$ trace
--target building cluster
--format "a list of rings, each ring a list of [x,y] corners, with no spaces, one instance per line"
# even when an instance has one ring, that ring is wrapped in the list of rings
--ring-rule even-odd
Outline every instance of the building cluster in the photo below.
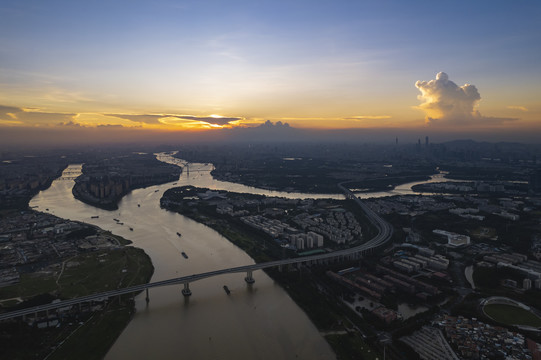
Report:
[[[186,187],[178,190],[178,194],[172,194],[161,199],[161,206],[195,206],[198,199],[206,202],[210,205],[215,206],[217,214],[237,217],[245,224],[263,232],[296,250],[310,249],[323,247],[325,239],[337,245],[342,245],[360,240],[362,235],[361,226],[352,213],[327,201],[315,201],[311,199],[302,200],[273,197],[256,198],[239,195],[234,195],[208,190],[204,192],[199,191],[195,188]]]
[[[29,156],[16,160],[5,160],[0,162],[0,208],[25,208],[29,199],[41,189],[46,187],[51,181],[62,173],[62,169],[66,167],[66,161],[59,157],[35,156]]]
[[[450,182],[428,183],[422,185],[423,190],[426,190],[441,193],[449,192],[456,193],[458,192],[465,193],[475,192],[480,193],[515,193],[517,192],[509,182],[501,181],[492,182],[480,181],[476,181],[474,182]]]
[[[279,238],[286,241],[294,248],[300,250],[305,249],[318,248],[323,246],[323,236],[312,231],[304,232],[292,227],[291,226],[276,219],[270,219],[260,215],[253,215],[249,216],[244,216],[240,218],[242,222],[249,226],[264,232],[274,238]]]
[[[411,276],[406,275],[400,272],[395,271],[387,267],[381,265],[377,265],[376,270],[381,274],[383,274],[382,279],[392,283],[397,290],[413,295],[422,300],[425,300],[432,296],[439,295],[441,292],[437,287],[416,279]]]
[[[83,174],[77,178],[73,191],[74,195],[81,200],[94,204],[107,206],[114,203],[122,196],[134,189],[167,182],[177,180],[181,170],[178,166],[163,163],[155,159],[154,155],[148,154],[134,154],[124,157],[117,157],[101,160],[94,163],[85,164],[82,169]]]
[[[391,198],[385,198],[375,199],[368,203],[369,207],[374,211],[380,214],[396,214],[412,216],[420,215],[431,212],[450,209],[455,207],[454,203],[437,201],[435,198],[426,196],[396,196]]]
[[[509,269],[524,276],[522,286],[524,290],[528,290],[532,288],[541,289],[541,262],[533,260],[528,260],[527,255],[516,253],[507,254],[503,253],[496,253],[494,254],[486,255],[483,257],[483,261],[477,264],[479,266],[489,266]],[[517,287],[518,285],[515,280],[507,279],[505,285],[512,287]]]
[[[518,360],[533,359],[532,352],[528,349],[525,337],[518,333],[510,331],[505,328],[497,326],[493,326],[479,321],[475,318],[470,319],[462,316],[455,317],[447,315],[444,315],[435,319],[433,324],[443,330],[447,339],[456,350],[457,354],[464,359],[487,359],[504,358],[510,360]]]
[[[50,176],[55,174],[38,173],[34,174],[26,174],[14,177],[8,177],[0,179],[0,193],[3,195],[18,195],[23,194],[31,190],[39,189],[40,187],[44,185],[50,180]]]
[[[119,246],[118,242],[113,238],[95,235],[83,238],[66,236],[70,233],[85,228],[82,224],[58,218],[51,215],[30,211],[18,216],[2,218],[0,222],[0,287],[19,282],[19,267],[33,265],[40,266],[73,256],[83,251],[93,250],[100,247]]]
[[[322,235],[331,241],[337,244],[346,244],[361,238],[362,232],[361,227],[351,212],[346,211],[342,209],[334,209],[323,214],[315,214],[303,213],[294,217],[292,221],[304,230],[308,230]]]
[[[488,213],[512,221],[517,221],[521,218],[516,212],[525,211],[531,211],[531,207],[525,205],[523,201],[507,198],[499,198],[497,203],[491,203],[489,199],[476,197],[471,195],[443,195],[439,197],[419,196],[397,196],[390,198],[377,199],[373,200],[368,203],[371,209],[380,214],[397,214],[407,216],[415,216],[435,211],[446,210],[453,214],[463,218],[484,221]],[[455,203],[471,203],[475,207],[462,208],[455,205]],[[429,185],[437,185],[437,183]]]
[[[472,219],[482,221],[485,219],[485,216],[479,215],[475,215],[479,213],[479,209],[473,208],[452,208],[454,209],[449,209],[450,214],[451,213],[467,219]]]
[[[405,293],[416,297],[421,300],[426,300],[434,296],[441,294],[441,292],[437,287],[381,265],[377,265],[375,272],[361,271],[354,267],[352,271],[335,273],[330,271],[326,273],[331,278],[345,285],[352,290],[360,293],[365,296],[369,296],[375,300],[381,300],[385,294],[395,293]]]
[[[439,254],[436,255],[434,250],[426,248],[411,245],[409,246],[415,248],[419,251],[415,254],[408,251],[400,250],[395,253],[393,259],[389,260],[396,269],[406,273],[415,273],[425,269],[438,272],[448,269],[449,263],[449,259]]]

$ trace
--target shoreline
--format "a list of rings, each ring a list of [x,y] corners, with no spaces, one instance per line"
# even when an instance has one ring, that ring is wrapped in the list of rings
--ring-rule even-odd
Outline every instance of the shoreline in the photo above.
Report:
[[[310,320],[338,358],[345,354],[346,358],[353,358],[358,355],[359,349],[364,349],[363,358],[370,359],[377,359],[379,349],[363,339],[355,337],[355,341],[351,339],[352,329],[362,327],[360,319],[352,319],[351,310],[341,303],[337,303],[326,296],[320,299],[321,295],[316,287],[299,282],[298,276],[293,272],[284,272],[274,269],[262,269],[266,274],[281,287]],[[247,229],[234,222],[229,222],[225,227],[220,223],[223,218],[212,216],[207,213],[202,214],[198,211],[190,212],[182,212],[179,207],[170,208],[162,206],[163,210],[180,214],[214,230],[234,245],[238,247],[257,263],[274,260],[267,246],[267,252],[263,251],[257,246],[249,246],[254,244],[254,235]],[[314,269],[315,273],[310,272],[302,276],[310,278],[314,281],[325,283],[324,275],[320,270]],[[294,291],[301,286],[303,291]],[[298,274],[304,273],[299,269]],[[336,320],[338,317],[341,321]]]
[[[10,305],[3,310],[9,311],[21,306],[26,307],[40,301],[46,303],[57,298],[69,299],[98,291],[104,291],[116,286],[125,287],[149,282],[154,272],[154,266],[150,257],[143,249],[134,246],[132,241],[92,224],[79,221],[73,221],[89,229],[93,229],[99,238],[112,243],[107,247],[80,251],[74,256],[59,259],[38,270],[22,274],[18,283],[0,288],[5,303]],[[33,323],[16,319],[0,323],[0,330],[11,335],[0,342],[0,357],[13,358],[28,358],[32,353],[50,359],[62,359],[74,356],[83,359],[96,359],[104,357],[131,320],[136,310],[132,296],[122,296],[101,304],[99,309],[93,309],[89,312],[67,312],[61,316],[50,318],[59,322],[55,327],[38,328],[37,323],[42,320],[36,318]],[[57,216],[29,209],[32,213],[39,213],[59,219],[66,220]],[[13,326],[18,327],[25,331],[10,331]],[[19,298],[18,303],[10,302],[13,298]],[[89,345],[81,346],[82,342]]]

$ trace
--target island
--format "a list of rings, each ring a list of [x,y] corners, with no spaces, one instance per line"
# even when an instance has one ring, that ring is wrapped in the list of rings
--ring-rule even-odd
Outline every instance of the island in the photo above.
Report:
[[[82,170],[83,174],[76,179],[75,184],[72,190],[75,197],[80,200],[94,206],[108,210],[118,209],[117,202],[125,195],[134,189],[161,184],[177,180],[182,170],[179,166],[159,162],[153,154],[141,153],[131,153],[124,155],[114,156],[83,164]]]

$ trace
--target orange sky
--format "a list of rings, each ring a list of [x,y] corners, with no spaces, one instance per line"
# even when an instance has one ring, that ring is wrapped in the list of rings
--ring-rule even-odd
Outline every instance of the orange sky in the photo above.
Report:
[[[528,0],[513,5],[482,1],[457,1],[452,4],[412,4],[396,0],[385,2],[353,2],[271,1],[254,2],[234,1],[225,5],[206,1],[179,5],[173,2],[135,3],[121,1],[115,2],[8,2],[2,5],[4,16],[0,26],[0,83],[0,137],[19,128],[55,129],[61,133],[67,129],[124,129],[173,132],[259,126],[267,120],[286,122],[297,129],[416,129],[420,132],[464,134],[508,131],[515,134],[541,131],[541,47],[540,2]]]

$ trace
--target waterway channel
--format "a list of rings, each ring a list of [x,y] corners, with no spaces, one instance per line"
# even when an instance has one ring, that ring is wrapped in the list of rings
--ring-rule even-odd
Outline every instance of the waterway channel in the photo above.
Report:
[[[175,359],[185,357],[201,359],[335,359],[330,347],[304,313],[289,297],[285,291],[261,271],[254,272],[255,284],[249,286],[243,281],[244,274],[232,274],[209,278],[189,285],[194,295],[186,299],[180,294],[181,286],[171,286],[150,290],[150,303],[146,303],[144,293],[136,297],[136,314],[107,355],[105,359]],[[319,195],[270,191],[216,180],[209,174],[213,164],[190,164],[190,173],[183,172],[178,181],[133,191],[122,199],[116,211],[102,210],[76,200],[71,193],[74,181],[68,178],[54,180],[50,188],[41,192],[31,200],[30,206],[63,218],[86,222],[132,240],[134,246],[141,248],[151,257],[155,269],[153,281],[254,263],[250,257],[214,230],[181,215],[160,209],[159,201],[164,191],[174,186],[191,185],[213,189],[296,198],[344,198],[338,194]],[[159,160],[180,164],[186,164],[162,153]],[[65,172],[71,174],[81,170],[81,165],[69,165]],[[380,192],[371,197],[390,196],[398,193]],[[232,291],[228,296],[224,291],[224,284]],[[181,256],[182,251],[188,254],[188,259]]]

